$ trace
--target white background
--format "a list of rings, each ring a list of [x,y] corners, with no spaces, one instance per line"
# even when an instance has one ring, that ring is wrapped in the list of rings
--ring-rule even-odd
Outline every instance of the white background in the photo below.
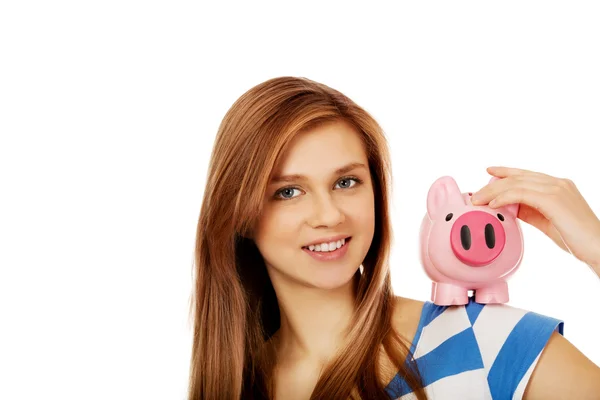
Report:
[[[194,238],[212,142],[221,119],[234,100],[249,88],[271,77],[286,75],[309,77],[342,91],[375,116],[391,141],[395,182],[394,213],[395,241],[392,262],[395,290],[401,295],[428,301],[431,285],[419,267],[417,241],[428,186],[440,175],[453,175],[464,191],[476,190],[488,182],[487,165],[504,165],[530,169],[572,179],[596,212],[600,214],[597,154],[600,129],[600,7],[597,2],[405,2],[400,5],[337,2],[259,3],[148,1],[2,2],[0,15],[0,399],[185,399],[192,327],[188,317]],[[565,337],[600,365],[600,281],[587,266],[561,250],[541,233],[524,224],[526,251],[522,266],[509,284],[512,305],[565,320]]]

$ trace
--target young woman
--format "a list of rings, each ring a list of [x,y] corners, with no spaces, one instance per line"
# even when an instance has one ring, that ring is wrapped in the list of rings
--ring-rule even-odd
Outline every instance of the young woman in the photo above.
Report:
[[[562,336],[562,321],[505,305],[480,305],[470,299],[467,305],[443,306],[393,295],[388,259],[392,237],[389,215],[390,156],[382,129],[367,112],[336,90],[305,78],[281,77],[262,82],[242,95],[225,115],[215,140],[197,231],[193,312],[195,319],[188,399],[409,399],[588,399],[600,397],[600,370]],[[521,202],[519,218],[541,229],[560,246],[591,266],[600,275],[600,222],[570,181],[524,170],[497,167],[488,171],[501,179],[485,186],[474,198],[483,205],[495,198],[495,207]]]

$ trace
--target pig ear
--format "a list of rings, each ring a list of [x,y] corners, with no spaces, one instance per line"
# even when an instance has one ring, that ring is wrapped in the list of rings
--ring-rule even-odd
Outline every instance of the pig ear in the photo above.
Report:
[[[429,190],[427,198],[427,211],[430,218],[434,219],[438,211],[443,207],[449,204],[464,204],[464,200],[456,182],[451,176],[443,176],[445,177],[438,178],[432,185]]]
[[[510,204],[503,207],[508,213],[512,215],[512,217],[517,218],[518,212],[520,207],[519,203],[514,203],[516,204]]]

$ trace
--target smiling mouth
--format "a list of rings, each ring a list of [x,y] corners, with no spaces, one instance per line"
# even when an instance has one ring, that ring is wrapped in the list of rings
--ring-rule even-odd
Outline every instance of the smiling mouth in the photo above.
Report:
[[[313,250],[310,250],[310,246],[303,246],[302,249],[305,249],[313,252],[320,253],[327,253],[334,252],[337,250],[338,250],[347,245],[347,244],[351,239],[352,238],[351,236],[344,239],[344,242],[340,247],[333,250],[322,251],[320,250],[315,250],[316,246],[317,245],[311,245],[313,248]]]

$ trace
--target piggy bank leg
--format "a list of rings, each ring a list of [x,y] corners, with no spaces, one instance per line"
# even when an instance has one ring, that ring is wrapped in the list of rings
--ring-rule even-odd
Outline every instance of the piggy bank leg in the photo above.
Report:
[[[468,303],[468,290],[462,287],[448,283],[442,283],[432,282],[432,292],[431,297],[434,304],[443,306],[452,305],[463,305]]]
[[[484,288],[477,289],[475,292],[475,302],[485,304],[492,303],[507,303],[509,300],[509,296],[507,283],[503,281]]]

